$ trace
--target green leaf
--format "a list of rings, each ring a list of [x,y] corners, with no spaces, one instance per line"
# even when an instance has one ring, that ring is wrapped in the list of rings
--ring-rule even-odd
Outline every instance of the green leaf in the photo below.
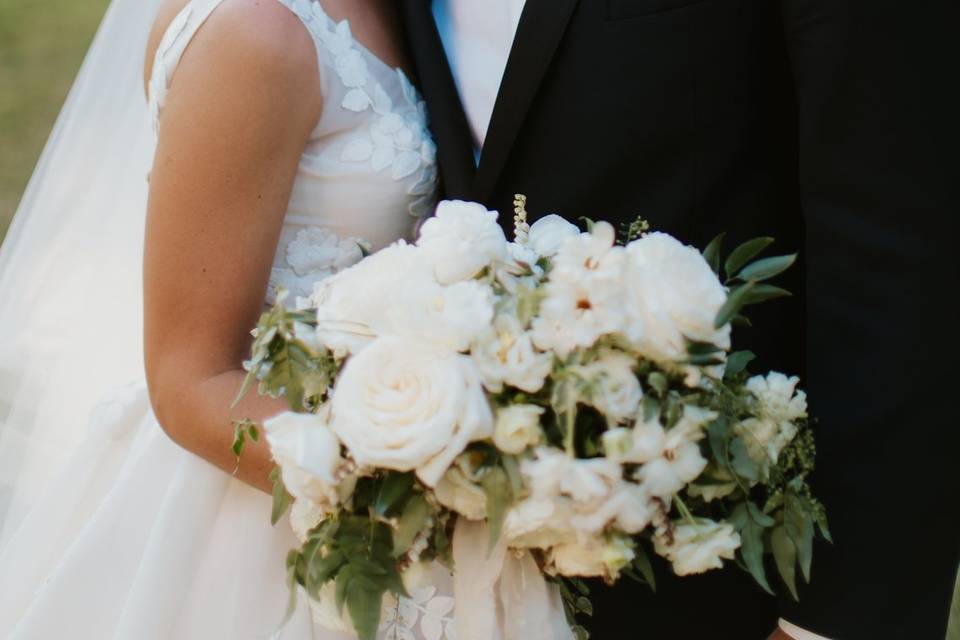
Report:
[[[812,563],[814,528],[813,514],[808,510],[806,500],[789,491],[785,496],[784,511],[784,529],[794,544],[798,554],[805,581],[809,583]]]
[[[418,493],[408,500],[393,536],[393,556],[399,558],[408,552],[417,536],[427,524],[432,514],[432,509],[424,496]]]
[[[575,640],[590,640],[590,634],[583,626],[577,625],[571,626],[571,630],[574,636]]]
[[[729,447],[730,425],[729,419],[724,416],[720,416],[708,425],[708,438],[712,454],[717,463],[726,468],[731,466],[728,447]]]
[[[780,575],[795,600],[799,600],[796,585],[796,549],[793,542],[784,527],[778,527],[771,532],[771,544],[776,565]]]
[[[756,355],[750,351],[739,351],[730,354],[727,360],[725,378],[729,379],[734,377],[745,371],[750,362],[756,359]]]
[[[648,385],[656,391],[659,395],[663,395],[669,388],[669,382],[666,376],[661,372],[655,371],[650,373],[647,379]]]
[[[596,223],[593,219],[585,216],[581,216],[578,220],[582,222],[585,226],[588,233],[592,233],[594,227]]]
[[[345,596],[345,602],[355,629],[360,640],[376,640],[380,619],[383,597],[385,590],[360,576],[356,576],[348,585]]]
[[[279,467],[275,467],[271,472],[269,478],[273,486],[272,499],[273,497],[271,520],[272,525],[276,525],[286,512],[290,506],[293,497],[287,491],[283,483],[281,472]]]
[[[745,301],[750,293],[757,284],[751,281],[736,287],[731,290],[726,301],[719,311],[715,320],[715,328],[718,329],[722,328],[732,320],[740,311],[744,305]]]
[[[738,246],[729,256],[725,264],[725,271],[727,278],[732,278],[750,261],[773,243],[775,239],[768,237],[760,237],[748,241]]]
[[[737,278],[746,281],[761,281],[770,279],[782,273],[788,269],[796,262],[797,257],[796,253],[791,255],[775,256],[756,261],[745,267],[737,274]]]
[[[748,512],[751,518],[755,523],[764,528],[769,528],[774,526],[776,522],[773,518],[766,514],[753,502],[747,502],[747,506]]]
[[[757,482],[760,478],[760,470],[759,466],[750,456],[747,450],[746,443],[741,437],[736,437],[730,444],[731,461],[733,471],[739,476],[751,482]]]
[[[394,514],[409,496],[413,488],[415,480],[413,473],[388,472],[384,477],[374,507],[377,514],[384,517]]]
[[[771,595],[775,595],[768,583],[763,561],[764,551],[763,536],[765,529],[759,525],[749,516],[746,505],[740,504],[730,518],[730,522],[738,528],[741,538],[741,555],[748,570],[760,586]]]
[[[791,292],[782,288],[767,284],[757,284],[747,297],[744,303],[745,306],[754,305],[773,300],[792,296]]]
[[[732,326],[737,327],[744,327],[749,328],[753,326],[749,318],[739,313],[730,320]]]
[[[719,275],[720,267],[720,254],[726,233],[721,233],[711,241],[703,252],[703,256],[706,262],[708,263],[715,274]]]
[[[829,543],[833,544],[832,536],[829,529],[827,517],[825,512],[821,512],[816,517],[816,523],[822,535]]]
[[[643,417],[645,421],[649,422],[659,417],[661,410],[661,406],[659,401],[651,395],[645,395],[642,402]]]
[[[511,502],[510,481],[505,471],[499,465],[490,468],[481,481],[481,485],[487,497],[488,524],[490,535],[490,549],[492,550],[499,538],[507,510]]]
[[[635,546],[635,557],[633,561],[633,567],[638,571],[652,591],[656,592],[656,579],[650,559],[645,549],[640,542]]]
[[[336,577],[335,594],[335,603],[338,614],[342,615],[343,609],[346,603],[347,594],[351,583],[354,578],[354,571],[349,564],[340,570]]]
[[[592,616],[594,611],[593,605],[589,598],[580,595],[577,599],[575,604],[577,611],[584,614],[588,616]]]

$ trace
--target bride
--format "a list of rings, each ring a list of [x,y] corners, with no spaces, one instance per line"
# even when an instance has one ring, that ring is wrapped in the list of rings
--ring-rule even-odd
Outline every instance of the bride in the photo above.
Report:
[[[284,554],[297,543],[289,525],[269,526],[269,451],[263,442],[249,444],[238,469],[231,448],[233,419],[262,420],[284,409],[282,402],[251,394],[232,411],[250,344],[249,330],[280,287],[305,295],[311,283],[414,231],[417,221],[432,209],[436,187],[435,148],[426,127],[425,106],[411,83],[402,39],[390,0],[164,0],[161,4],[118,0],[111,8],[40,164],[0,260],[3,344],[0,353],[0,637],[21,639],[266,638],[278,628],[287,605]],[[383,638],[453,638],[451,577],[438,566],[428,586],[413,591],[411,600],[384,602]],[[302,601],[280,638],[351,638],[347,626],[323,607],[310,608]],[[149,123],[139,118],[130,46],[142,47],[148,41],[146,81]],[[138,375],[142,365],[146,382],[118,386],[100,401],[107,386]],[[140,248],[142,252],[142,363],[138,313]],[[81,443],[83,418],[93,404],[97,405]]]

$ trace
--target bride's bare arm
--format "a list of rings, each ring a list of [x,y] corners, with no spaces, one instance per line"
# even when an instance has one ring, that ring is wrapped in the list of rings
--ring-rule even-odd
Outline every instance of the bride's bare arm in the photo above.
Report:
[[[215,12],[191,42],[177,70],[162,113],[159,143],[151,179],[144,262],[145,322],[145,356],[150,395],[158,421],[176,443],[230,472],[237,463],[230,450],[233,419],[263,420],[285,408],[284,403],[250,394],[235,410],[230,408],[244,376],[241,363],[250,349],[250,332],[262,310],[270,269],[300,156],[322,107],[315,49],[310,37],[296,17],[279,3],[254,0],[228,0]],[[241,479],[259,488],[268,489],[269,454],[263,441],[247,445],[238,474]]]

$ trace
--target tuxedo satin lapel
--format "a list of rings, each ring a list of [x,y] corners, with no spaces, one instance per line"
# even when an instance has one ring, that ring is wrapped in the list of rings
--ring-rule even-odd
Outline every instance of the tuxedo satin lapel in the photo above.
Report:
[[[511,147],[524,121],[545,74],[561,41],[578,0],[527,0],[518,27],[494,109],[482,152],[473,193],[474,197],[481,202],[488,198],[508,159]]]
[[[427,103],[430,117],[430,128],[438,147],[437,160],[445,198],[470,198],[476,171],[472,137],[469,126],[442,43],[432,13],[429,0],[402,0],[401,4],[410,48],[423,95]]]

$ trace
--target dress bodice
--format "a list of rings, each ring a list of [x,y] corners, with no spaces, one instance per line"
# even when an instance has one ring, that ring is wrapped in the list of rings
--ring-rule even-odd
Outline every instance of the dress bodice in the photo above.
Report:
[[[390,67],[353,38],[348,21],[335,22],[324,11],[318,0],[277,0],[298,16],[315,41],[324,107],[301,157],[272,267],[267,303],[272,303],[280,286],[292,292],[291,300],[311,293],[313,283],[359,261],[365,253],[411,235],[419,218],[428,214],[435,200],[437,174],[435,159],[436,149],[428,131],[425,103],[402,70]],[[159,117],[177,65],[190,40],[223,0],[191,0],[171,23],[158,48],[149,87],[150,110],[155,130],[159,131]]]

